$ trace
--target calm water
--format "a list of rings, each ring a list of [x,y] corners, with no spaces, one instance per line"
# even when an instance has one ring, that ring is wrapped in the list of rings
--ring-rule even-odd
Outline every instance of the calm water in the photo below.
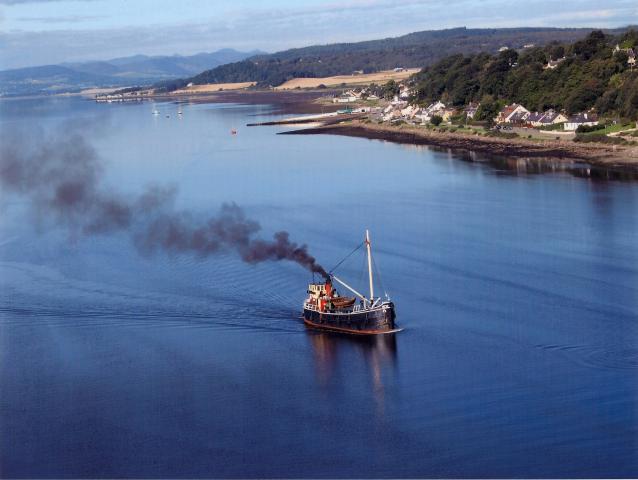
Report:
[[[267,106],[184,105],[181,119],[174,104],[158,104],[162,116],[151,116],[152,104],[100,105],[78,99],[0,102],[1,128],[81,131],[104,160],[104,187],[132,196],[150,184],[178,186],[178,207],[202,216],[217,211],[222,202],[235,201],[263,225],[263,237],[284,228],[330,268],[361,241],[364,229],[370,228],[384,287],[396,302],[401,332],[394,337],[358,339],[308,331],[298,317],[310,274],[290,262],[245,265],[230,253],[204,259],[183,255],[140,256],[125,233],[82,238],[34,217],[27,200],[2,192],[0,227],[0,475],[12,477],[636,477],[638,471],[638,183],[589,181],[569,174],[523,175],[460,160],[451,154],[362,139],[321,136],[276,136],[277,127],[245,128],[245,123],[272,119]],[[361,257],[356,256],[341,269],[342,276],[365,289]]]

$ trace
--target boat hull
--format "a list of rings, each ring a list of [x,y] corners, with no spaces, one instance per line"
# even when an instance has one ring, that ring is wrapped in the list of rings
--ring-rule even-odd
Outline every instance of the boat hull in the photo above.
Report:
[[[366,311],[337,313],[329,312],[321,312],[304,308],[303,315],[304,323],[315,328],[336,331],[346,333],[364,335],[368,335],[392,333],[397,331],[394,321],[396,317],[393,304],[384,308],[380,308]]]

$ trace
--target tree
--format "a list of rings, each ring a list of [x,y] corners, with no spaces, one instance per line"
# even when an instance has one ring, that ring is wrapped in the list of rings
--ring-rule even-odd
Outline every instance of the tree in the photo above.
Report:
[[[439,100],[458,107],[481,100],[481,107],[474,118],[478,120],[491,121],[505,103],[519,103],[532,110],[542,111],[550,108],[571,113],[583,112],[595,108],[600,114],[612,114],[627,118],[638,119],[638,87],[638,75],[627,66],[627,53],[621,52],[611,53],[617,43],[621,44],[638,42],[638,31],[630,30],[619,37],[608,36],[600,32],[593,32],[586,38],[571,45],[552,44],[527,50],[517,57],[515,51],[505,51],[497,55],[479,54],[468,56],[452,55],[423,70],[415,76],[416,90],[414,103],[424,105]],[[550,58],[561,59],[563,54],[566,58],[553,69],[544,68]]]
[[[502,107],[502,102],[495,100],[492,96],[487,96],[482,99],[480,106],[475,115],[475,119],[481,121],[486,121],[490,125],[492,125],[496,116],[497,116]]]
[[[389,80],[383,87],[383,97],[388,100],[393,98],[394,96],[399,94],[400,90],[400,89],[399,85],[393,80]]]
[[[438,115],[434,115],[430,120],[430,123],[435,126],[439,126],[442,123],[443,119],[442,117]]]

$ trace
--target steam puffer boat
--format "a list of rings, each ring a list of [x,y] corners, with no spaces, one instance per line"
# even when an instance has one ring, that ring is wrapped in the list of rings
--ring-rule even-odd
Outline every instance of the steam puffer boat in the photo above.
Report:
[[[395,325],[396,314],[394,304],[386,294],[385,299],[375,296],[373,275],[371,246],[369,233],[366,229],[365,241],[355,249],[356,250],[365,244],[367,257],[367,265],[369,281],[369,297],[364,295],[330,272],[323,283],[310,283],[308,289],[308,295],[303,306],[303,317],[306,324],[312,327],[346,333],[364,335],[387,334],[399,331]],[[333,285],[334,280],[351,292],[356,297],[344,297],[339,295]]]

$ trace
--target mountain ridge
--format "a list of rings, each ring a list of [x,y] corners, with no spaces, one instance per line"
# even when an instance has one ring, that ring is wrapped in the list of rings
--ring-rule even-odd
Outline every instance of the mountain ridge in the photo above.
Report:
[[[561,28],[535,27],[474,29],[463,27],[447,29],[412,32],[402,36],[348,43],[336,43],[295,48],[269,54],[252,56],[240,61],[221,65],[187,78],[162,82],[157,85],[159,91],[170,91],[183,87],[189,83],[199,84],[214,83],[255,82],[261,87],[277,86],[292,78],[321,77],[349,74],[355,71],[372,72],[399,67],[414,67],[423,68],[451,54],[460,53],[496,52],[501,47],[520,48],[527,44],[545,45],[553,41],[564,42],[577,41],[597,29],[593,28]],[[612,33],[621,33],[629,27],[603,30]]]
[[[106,60],[97,60],[81,62],[66,62],[58,64],[34,66],[0,71],[0,92],[3,96],[14,95],[48,94],[78,91],[89,87],[119,87],[139,83],[149,83],[196,74],[204,69],[265,53],[258,50],[243,52],[229,48],[225,48],[212,52],[202,52],[192,55],[166,55],[152,56],[140,54]]]

